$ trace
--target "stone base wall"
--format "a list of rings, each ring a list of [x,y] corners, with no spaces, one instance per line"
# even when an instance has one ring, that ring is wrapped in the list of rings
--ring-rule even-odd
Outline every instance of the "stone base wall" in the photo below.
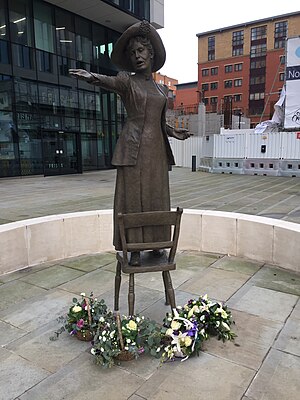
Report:
[[[236,213],[186,209],[183,214],[180,238],[178,249],[183,250],[192,250],[224,254],[246,258],[276,265],[289,270],[300,272],[300,224],[267,218]],[[53,261],[83,255],[110,251],[114,251],[112,244],[112,210],[97,210],[91,211],[56,215],[26,220],[0,225],[0,274],[6,273],[45,262]]]

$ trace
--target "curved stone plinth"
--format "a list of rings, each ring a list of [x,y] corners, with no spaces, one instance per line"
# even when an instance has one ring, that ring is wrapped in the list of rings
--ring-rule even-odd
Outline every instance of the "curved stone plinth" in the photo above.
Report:
[[[192,250],[233,255],[280,266],[293,271],[300,272],[300,225],[293,223],[274,219],[243,214],[214,211],[184,209],[179,245],[180,250]],[[85,254],[97,253],[114,250],[112,244],[112,210],[98,210],[92,211],[55,215],[31,219],[0,225],[0,274],[49,261],[53,261]]]

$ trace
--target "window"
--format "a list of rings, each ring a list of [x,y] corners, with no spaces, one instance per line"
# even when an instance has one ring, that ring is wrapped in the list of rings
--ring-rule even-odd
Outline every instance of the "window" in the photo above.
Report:
[[[202,87],[202,91],[207,91],[209,88],[209,84],[207,83],[203,83],[201,87]]]
[[[224,83],[224,88],[232,88],[232,80],[225,80]]]
[[[280,64],[283,65],[285,64],[285,55],[281,55],[283,56],[280,56]]]
[[[287,35],[287,21],[283,21],[275,23],[274,40],[274,48],[284,48]]]
[[[232,52],[232,56],[238,56],[243,55],[243,48],[241,47],[237,48],[234,48]]]
[[[234,82],[234,87],[238,87],[242,86],[242,79],[235,79]]]
[[[254,69],[265,68],[266,64],[266,60],[265,59],[263,60],[251,61],[250,65],[250,69]]]
[[[212,82],[210,85],[210,89],[212,90],[216,90],[218,87],[218,82]]]
[[[236,94],[233,96],[234,102],[241,102],[242,100],[242,95],[240,94]]]
[[[29,47],[15,44],[13,44],[12,47],[12,51],[14,63],[16,66],[21,67],[27,69],[33,69],[34,65],[33,49]]]
[[[214,104],[213,105],[218,103],[218,97],[211,97],[210,100],[210,104]]]
[[[8,43],[9,42],[0,40],[0,63],[3,64],[10,64],[10,60],[8,47]]]
[[[54,53],[55,51],[55,42],[54,35],[55,31],[52,16],[52,7],[44,3],[34,1],[34,22],[35,40],[36,48],[49,52]]]
[[[215,60],[215,36],[210,36],[212,37],[208,37],[208,60]]]
[[[32,38],[31,19],[29,2],[26,0],[9,0],[9,16],[10,28],[11,40],[16,43],[21,44],[28,46],[32,46],[33,42]]]
[[[261,93],[251,93],[249,97],[250,100],[260,100],[264,99],[264,94],[263,92]]]
[[[37,62],[38,70],[42,72],[46,72],[51,73],[53,72],[53,55],[50,53],[42,51],[37,51]]]
[[[12,110],[12,77],[7,75],[1,75],[0,73],[0,109],[1,111],[5,111]],[[1,126],[1,121],[0,123],[0,128]],[[1,134],[0,132],[0,136],[1,138]]]
[[[285,79],[285,73],[280,73],[279,76],[279,81],[284,81]]]
[[[202,76],[209,76],[209,69],[208,68],[206,69],[202,69]]]
[[[211,69],[211,75],[218,75],[218,67],[214,67],[212,68]]]
[[[75,19],[76,42],[76,59],[83,62],[91,64],[92,62],[92,47],[91,30],[91,26],[90,22],[86,20],[76,16]]]
[[[3,40],[8,40],[8,28],[7,30],[8,25],[6,15],[5,9],[6,1],[4,0],[0,0],[0,39]]]
[[[74,24],[74,20],[73,15],[60,9],[56,8],[55,11],[56,30],[56,34],[57,50],[60,55],[72,58],[75,58],[75,41]]]
[[[266,55],[267,46],[266,43],[262,43],[264,44],[253,45],[251,46],[250,53],[250,57],[252,58],[257,57],[261,57]]]
[[[261,84],[265,83],[265,75],[260,75],[262,76],[254,76],[250,78],[250,84],[252,85]]]
[[[225,65],[225,73],[229,73],[233,71],[233,66],[231,65]]]
[[[238,72],[236,71],[242,71],[243,67],[243,63],[236,63],[238,64],[234,64],[234,71]]]
[[[265,39],[267,36],[267,26],[265,25],[263,26],[256,27],[251,29],[251,41],[259,40],[261,39]]]
[[[235,56],[243,55],[244,37],[244,31],[242,30],[238,31],[234,31],[232,34],[232,55]]]
[[[232,44],[233,46],[242,45],[244,44],[244,31],[242,30],[238,31],[234,31],[232,34]]]

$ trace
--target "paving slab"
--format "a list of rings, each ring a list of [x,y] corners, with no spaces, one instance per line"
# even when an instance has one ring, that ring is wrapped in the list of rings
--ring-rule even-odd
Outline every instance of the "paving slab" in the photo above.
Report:
[[[0,346],[4,346],[13,341],[27,334],[27,332],[26,331],[13,326],[12,325],[2,321],[0,321]]]
[[[210,270],[204,271],[202,275],[190,279],[178,287],[181,290],[189,292],[199,296],[200,295],[208,294],[208,298],[216,299],[222,301],[226,301],[249,279],[248,275],[239,272],[227,271],[224,270],[211,268]]]
[[[12,305],[24,300],[26,300],[43,293],[48,292],[44,289],[28,283],[16,280],[17,281],[11,281],[4,284],[0,286],[0,296],[1,300],[0,305],[0,313],[1,315],[1,310],[5,310]]]
[[[252,283],[256,286],[274,290],[281,292],[293,294],[300,296],[300,274],[296,273],[272,266],[268,265],[264,265],[264,267],[251,279],[250,283]]]
[[[232,310],[232,316],[235,323],[231,327],[233,331],[237,336],[234,341],[225,343],[215,338],[204,342],[202,349],[209,353],[236,363],[253,369],[257,371],[260,367],[264,358],[273,344],[276,337],[284,325],[283,322],[277,322],[262,318],[243,312]]]
[[[176,254],[176,268],[180,270],[181,269],[194,271],[196,272],[204,269],[215,263],[221,256],[216,254],[202,253],[199,257],[199,252],[187,251],[183,251]]]
[[[0,348],[0,400],[14,400],[18,396],[33,387],[47,377],[49,373],[21,357],[5,349]]]
[[[80,270],[80,271],[89,272],[105,266],[108,264],[115,263],[116,257],[115,253],[110,253],[109,252],[105,253],[92,255],[86,255],[74,258],[61,261],[60,264],[61,265]]]
[[[263,265],[263,263],[259,262],[252,261],[241,258],[228,256],[224,256],[216,261],[213,265],[214,268],[222,269],[224,270],[243,273],[251,276],[255,274]]]
[[[227,305],[231,308],[242,311],[268,319],[280,322],[284,322],[292,311],[298,299],[298,297],[294,295],[275,291],[258,287],[252,286],[241,298],[227,301]]]
[[[80,341],[74,336],[70,337],[69,333],[65,331],[60,335],[58,339],[54,341],[50,340],[50,337],[55,336],[54,332],[61,326],[55,321],[50,321],[52,322],[38,329],[6,346],[6,348],[21,357],[29,361],[40,368],[53,373],[69,363],[77,357],[83,352],[89,350],[92,346],[89,342]]]
[[[106,399],[123,400],[133,395],[142,384],[144,380],[136,375],[118,367],[111,369],[105,370],[93,363],[92,357],[89,353],[84,353],[60,370],[41,382],[33,388],[20,396],[20,400],[40,400],[44,399],[59,400],[77,400]]]
[[[247,391],[246,396],[252,400],[279,400],[283,399],[290,400],[299,399],[300,387],[300,381],[299,377],[300,365],[300,358],[274,349],[272,349],[266,358],[260,370]]]
[[[29,283],[33,285],[48,289],[54,288],[64,283],[71,281],[84,274],[84,272],[62,266],[63,265],[56,265],[49,267],[34,273],[26,275],[26,277],[21,277],[20,280],[21,281]]]
[[[165,365],[143,384],[141,388],[137,390],[136,394],[149,400],[179,400],[185,398],[196,399],[225,400],[223,399],[239,400],[245,392],[255,373],[255,371],[220,358],[201,352],[199,357],[193,357],[187,362],[178,362],[172,363],[165,369]]]
[[[98,297],[107,291],[112,289],[114,286],[114,280],[115,274],[109,271],[101,270],[103,269],[99,269],[85,274],[80,277],[59,286],[58,288],[74,293],[78,295],[83,292],[88,293],[93,292],[96,298]],[[126,277],[123,279],[127,279]]]
[[[292,319],[292,315],[286,322],[275,343],[274,348],[300,357],[300,323],[299,319]]]
[[[42,326],[59,317],[60,316],[65,314],[72,303],[72,299],[75,294],[59,290],[53,290],[49,291],[45,291],[44,294],[17,304],[12,305],[4,310],[0,311],[0,319],[5,322],[10,324],[17,328],[25,330],[29,332]]]

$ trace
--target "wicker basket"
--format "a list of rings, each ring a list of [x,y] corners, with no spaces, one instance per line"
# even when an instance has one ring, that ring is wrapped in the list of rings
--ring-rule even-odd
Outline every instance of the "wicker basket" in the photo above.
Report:
[[[135,357],[135,355],[131,352],[126,350],[122,350],[115,358],[119,361],[130,361],[134,359]]]
[[[131,352],[127,350],[125,350],[124,342],[122,333],[121,324],[121,320],[119,312],[117,312],[115,317],[116,317],[117,326],[120,343],[121,351],[115,358],[119,361],[130,361],[134,359],[135,357],[135,355]]]
[[[93,338],[93,336],[91,332],[90,331],[86,331],[82,332],[81,331],[77,331],[76,334],[76,336],[78,340],[90,342]]]

